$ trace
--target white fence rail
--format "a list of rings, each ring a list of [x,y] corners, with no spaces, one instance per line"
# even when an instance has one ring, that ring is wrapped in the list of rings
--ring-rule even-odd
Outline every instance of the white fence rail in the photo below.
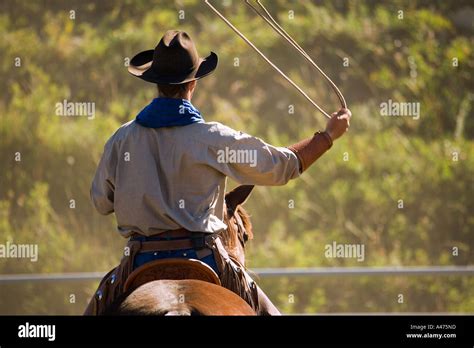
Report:
[[[458,276],[461,275],[474,276],[474,266],[435,266],[419,267],[415,267],[326,267],[304,268],[260,268],[252,269],[250,272],[261,278],[280,277],[311,277],[334,276],[425,276],[434,275],[445,276],[454,275]],[[80,272],[78,273],[58,273],[18,274],[0,274],[0,284],[20,282],[44,282],[67,281],[96,281],[102,279],[106,272]]]

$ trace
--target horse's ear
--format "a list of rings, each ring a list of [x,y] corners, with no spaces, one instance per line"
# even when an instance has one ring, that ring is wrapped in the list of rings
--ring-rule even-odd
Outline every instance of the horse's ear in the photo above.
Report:
[[[237,207],[237,206],[243,204],[246,200],[254,187],[254,185],[240,185],[233,190],[229,192],[225,195],[225,200],[227,208],[234,212]]]

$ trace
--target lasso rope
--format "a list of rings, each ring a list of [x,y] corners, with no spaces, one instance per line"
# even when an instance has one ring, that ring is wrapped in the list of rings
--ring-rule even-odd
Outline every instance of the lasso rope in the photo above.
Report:
[[[256,2],[263,11],[263,13],[256,8],[247,0],[245,0],[246,4],[250,7],[272,27],[278,34],[284,38],[315,68],[324,77],[338,97],[342,108],[348,108],[344,97],[336,85],[312,59],[307,53],[276,21],[262,3],[258,0]],[[268,58],[243,34],[219,11],[207,0],[204,0],[206,4],[240,37],[253,49],[274,69],[297,90],[319,111],[328,118],[332,117],[318,105],[308,94],[283,72]]]

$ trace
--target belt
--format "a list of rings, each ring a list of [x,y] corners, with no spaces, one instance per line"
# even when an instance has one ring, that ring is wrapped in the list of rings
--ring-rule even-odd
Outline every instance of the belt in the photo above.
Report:
[[[198,232],[193,232],[183,229],[179,229],[177,230],[169,230],[149,237],[134,233],[131,237],[131,242],[141,243],[140,252],[161,251],[168,251],[184,249],[201,249],[206,247],[205,239],[208,233]],[[164,238],[164,240],[154,239],[155,238]],[[179,239],[168,239],[166,238],[181,238]]]
[[[154,238],[179,238],[190,237],[194,234],[200,234],[203,232],[192,232],[182,228],[179,229],[173,230],[169,230],[150,236],[145,236],[136,232],[134,232],[131,236],[132,240],[134,238],[141,239],[139,238],[144,238],[152,240]]]

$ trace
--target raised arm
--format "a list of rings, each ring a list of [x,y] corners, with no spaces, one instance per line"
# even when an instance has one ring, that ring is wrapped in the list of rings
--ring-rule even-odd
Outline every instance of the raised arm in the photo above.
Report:
[[[332,146],[332,142],[344,134],[348,128],[351,115],[349,109],[341,109],[338,113],[334,113],[328,123],[325,132],[318,132],[312,137],[292,145],[287,148],[273,146],[256,137],[240,132],[235,131],[227,127],[220,125],[220,136],[213,145],[208,147],[209,153],[205,156],[208,164],[239,183],[251,185],[284,185],[290,180],[296,178]]]

